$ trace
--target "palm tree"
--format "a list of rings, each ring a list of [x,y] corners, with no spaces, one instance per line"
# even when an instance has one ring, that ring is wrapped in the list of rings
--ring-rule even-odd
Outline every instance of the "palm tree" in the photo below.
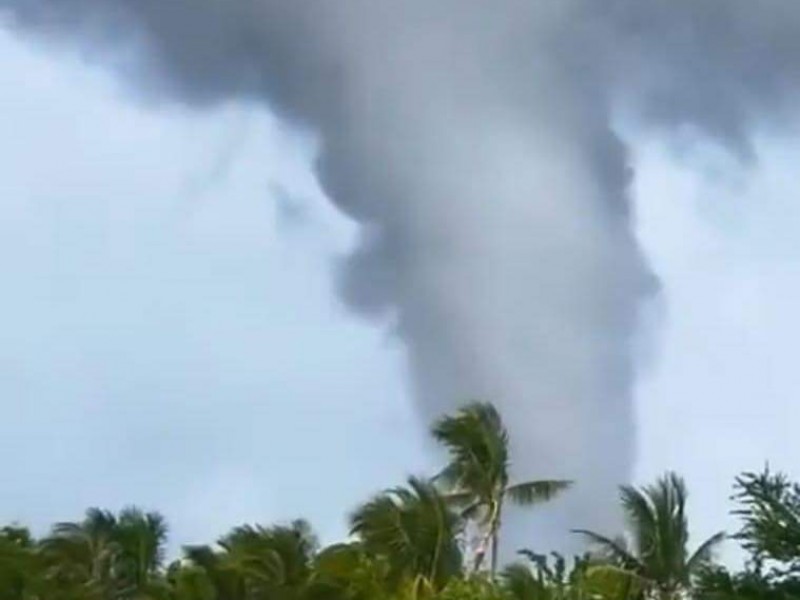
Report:
[[[226,600],[265,599],[289,599],[302,598],[311,579],[313,559],[318,545],[309,525],[304,521],[298,520],[287,526],[264,527],[247,525],[235,528],[218,542],[222,552],[216,552],[208,547],[195,547],[185,549],[192,566],[206,572],[203,585],[212,587],[218,597]]]
[[[248,590],[257,595],[262,594],[268,597],[288,597],[290,593],[299,592],[306,584],[310,575],[310,567],[317,544],[306,521],[296,521],[288,526],[277,526],[268,528],[247,526],[237,527],[219,542],[226,552],[231,565],[244,576]]]
[[[96,508],[88,509],[83,522],[61,522],[54,526],[50,537],[42,542],[42,552],[49,567],[50,578],[62,585],[81,585],[95,594],[102,595],[109,594],[114,582],[114,567],[119,548],[116,538],[117,519],[113,514]]]
[[[628,538],[617,540],[588,530],[576,530],[598,546],[602,552],[613,564],[638,578],[643,583],[646,595],[663,600],[673,600],[689,589],[695,579],[711,562],[713,551],[725,537],[721,531],[707,539],[690,555],[688,548],[688,520],[686,514],[687,491],[683,479],[673,473],[667,473],[653,485],[640,488],[629,486],[621,486],[621,501],[628,525]]]
[[[465,407],[452,416],[445,416],[434,424],[432,431],[433,437],[448,450],[450,461],[436,479],[447,487],[449,498],[462,508],[463,518],[476,519],[483,532],[481,544],[474,562],[474,570],[479,571],[490,545],[491,559],[491,573],[497,572],[499,536],[505,500],[524,506],[547,501],[571,485],[569,480],[540,480],[521,483],[510,483],[509,436],[495,407],[488,403],[475,403]]]
[[[138,508],[132,507],[121,511],[115,529],[114,536],[118,549],[117,560],[120,578],[124,579],[125,587],[140,594],[153,584],[163,563],[167,533],[166,523],[162,515],[154,512],[145,513]]]
[[[407,584],[411,586],[414,598],[424,591],[440,590],[461,571],[462,557],[457,541],[460,525],[460,518],[450,510],[447,500],[430,482],[416,478],[410,478],[406,487],[395,488],[379,495],[356,510],[351,519],[351,533],[356,536],[365,552],[369,555],[387,561],[387,586],[394,588],[400,588]]]
[[[145,513],[136,508],[125,509],[117,516],[110,512],[94,508],[87,511],[85,518],[79,522],[63,522],[55,525],[50,536],[41,543],[41,554],[48,569],[48,575],[51,582],[60,589],[72,588],[83,589],[82,595],[100,598],[125,598],[133,596],[140,598],[163,594],[166,584],[161,575],[167,529],[163,517],[156,513]]]

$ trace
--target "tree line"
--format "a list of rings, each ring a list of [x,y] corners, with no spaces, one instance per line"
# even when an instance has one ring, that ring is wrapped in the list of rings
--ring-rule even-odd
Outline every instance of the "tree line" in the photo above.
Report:
[[[365,502],[350,515],[350,539],[342,543],[321,547],[307,522],[237,526],[213,544],[185,547],[180,559],[166,563],[167,526],[161,514],[128,507],[117,514],[92,507],[80,521],[55,524],[47,535],[37,540],[26,527],[11,525],[0,529],[0,600],[567,600],[800,599],[800,485],[773,471],[741,474],[734,483],[733,510],[742,524],[731,537],[748,555],[744,568],[733,572],[715,562],[715,550],[726,536],[721,532],[690,548],[686,485],[679,475],[668,473],[647,487],[621,486],[619,495],[627,530],[618,532],[574,531],[588,542],[586,554],[570,557],[519,549],[517,561],[501,567],[498,560],[503,514],[508,502],[527,507],[554,500],[573,484],[566,480],[510,481],[509,435],[496,408],[488,403],[474,403],[433,423],[432,436],[447,451],[448,463],[433,478],[416,477]]]

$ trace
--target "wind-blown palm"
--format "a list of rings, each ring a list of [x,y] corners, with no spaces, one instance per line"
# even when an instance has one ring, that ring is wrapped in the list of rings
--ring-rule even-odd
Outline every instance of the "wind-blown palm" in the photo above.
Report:
[[[153,512],[145,513],[134,507],[123,510],[119,516],[114,537],[117,543],[119,552],[117,559],[120,575],[124,579],[126,587],[141,593],[152,583],[163,563],[167,531],[166,523],[162,515]]]
[[[249,589],[257,591],[271,597],[287,597],[296,593],[304,587],[310,574],[311,563],[317,544],[307,523],[303,521],[295,521],[289,526],[277,526],[268,528],[247,526],[236,528],[219,543],[227,551],[229,559],[237,570],[245,576]]]
[[[476,520],[484,532],[482,543],[475,560],[474,569],[480,568],[486,555],[487,546],[491,545],[491,571],[496,573],[498,557],[499,534],[505,501],[508,500],[519,505],[531,505],[549,500],[572,484],[568,480],[543,480],[514,483],[510,482],[509,436],[495,407],[488,403],[474,403],[464,408],[452,416],[445,416],[434,424],[432,431],[433,437],[446,448],[450,456],[450,462],[435,479],[448,489],[448,497],[462,508],[462,516]]]
[[[84,590],[83,594],[94,597],[108,597],[121,598],[135,595],[141,598],[151,596],[162,590],[165,584],[160,569],[162,564],[167,531],[164,519],[158,513],[145,513],[135,508],[127,508],[117,517],[113,513],[97,509],[90,509],[82,522],[65,522],[55,525],[51,535],[41,543],[41,554],[46,565],[49,579],[58,588],[74,587]]]
[[[290,599],[301,598],[310,580],[313,558],[318,544],[306,521],[296,521],[287,526],[276,526],[267,528],[259,526],[247,526],[237,527],[219,541],[221,552],[216,552],[207,546],[187,548],[186,554],[193,566],[204,570],[208,584],[215,590],[217,597],[232,600],[251,598]]]
[[[387,583],[392,586],[400,586],[409,582],[416,589],[440,589],[453,577],[460,573],[462,556],[457,542],[457,536],[460,531],[460,518],[450,510],[446,498],[430,483],[421,479],[411,478],[407,486],[393,489],[381,494],[358,509],[351,518],[351,530],[367,553],[378,558],[386,560],[388,570]]]
[[[43,542],[43,553],[47,561],[53,565],[50,575],[55,580],[73,583],[82,583],[89,588],[105,590],[112,584],[114,562],[119,552],[119,546],[116,539],[117,519],[112,513],[94,508],[88,510],[82,522],[64,522],[56,524],[53,528],[52,535]]]
[[[597,545],[610,561],[643,581],[649,595],[665,599],[675,598],[690,587],[696,576],[710,563],[714,549],[724,538],[724,534],[720,532],[707,539],[690,555],[688,548],[688,521],[686,513],[687,490],[684,481],[673,473],[668,473],[654,484],[640,489],[630,486],[621,487],[621,500],[628,527],[628,537],[618,540],[587,530],[576,530]]]

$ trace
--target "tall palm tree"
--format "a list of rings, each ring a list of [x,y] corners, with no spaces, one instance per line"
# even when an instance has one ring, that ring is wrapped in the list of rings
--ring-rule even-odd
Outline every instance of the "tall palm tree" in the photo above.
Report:
[[[413,590],[413,596],[417,598],[424,590],[433,591],[441,589],[461,571],[462,557],[457,538],[460,528],[460,518],[450,510],[447,499],[429,482],[421,479],[410,478],[406,487],[395,488],[379,495],[356,510],[351,519],[351,530],[367,554],[387,561],[387,586],[400,588],[408,583]]]
[[[499,532],[506,500],[525,506],[548,501],[572,484],[568,480],[540,480],[517,483],[510,482],[509,435],[496,408],[491,403],[472,403],[451,416],[446,416],[437,421],[432,428],[432,435],[449,453],[450,461],[435,479],[446,486],[449,498],[462,507],[462,517],[475,519],[482,530],[482,541],[474,562],[474,570],[479,570],[488,550],[491,554],[491,573],[496,573],[498,560]]]
[[[663,600],[674,600],[691,588],[693,581],[712,560],[713,551],[726,536],[721,532],[711,536],[690,553],[688,547],[689,530],[686,512],[687,491],[684,480],[673,473],[668,473],[652,485],[639,488],[628,486],[621,487],[620,497],[628,528],[627,538],[615,539],[587,530],[576,530],[599,547],[605,557],[620,568],[634,575],[644,584],[646,595]]]

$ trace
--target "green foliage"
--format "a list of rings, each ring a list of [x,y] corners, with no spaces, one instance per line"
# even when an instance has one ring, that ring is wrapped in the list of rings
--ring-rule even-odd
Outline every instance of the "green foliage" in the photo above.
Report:
[[[686,509],[687,490],[684,481],[673,473],[668,473],[654,484],[640,489],[630,486],[621,487],[621,503],[627,520],[629,544],[624,539],[616,540],[594,532],[583,530],[578,531],[597,546],[605,559],[611,564],[637,577],[643,582],[647,593],[657,595],[661,598],[677,598],[691,587],[696,576],[711,562],[713,549],[724,539],[724,534],[719,533],[709,538],[690,554],[688,547],[689,530]]]
[[[613,565],[597,561],[589,555],[574,557],[570,566],[564,557],[557,553],[552,553],[549,557],[526,550],[519,553],[529,559],[533,566],[517,563],[508,566],[502,574],[502,581],[509,597],[513,600],[635,600],[639,598],[642,590],[638,577]]]
[[[457,543],[457,536],[461,527],[459,517],[451,511],[446,499],[431,483],[412,477],[406,487],[399,487],[381,494],[359,508],[351,518],[351,531],[358,539],[366,552],[386,561],[388,566],[387,579],[393,587],[410,580],[420,589],[440,590],[453,578],[461,573],[461,552]]]
[[[220,597],[211,578],[205,569],[195,565],[177,562],[170,565],[167,575],[167,582],[170,592],[167,597],[177,600],[215,600]]]
[[[123,510],[118,519],[112,537],[116,546],[114,559],[117,576],[124,581],[128,588],[135,591],[144,591],[155,582],[155,577],[162,565],[164,558],[164,548],[167,537],[167,527],[164,518],[158,513],[145,513],[134,507]]]
[[[35,573],[40,567],[38,558],[32,551],[34,543],[29,531],[25,528],[9,526],[0,530],[0,600],[19,600],[34,597],[38,588]]]
[[[744,473],[736,479],[734,499],[739,503],[739,508],[733,512],[743,520],[743,528],[734,536],[751,555],[757,564],[770,563],[779,575],[800,574],[800,485],[790,482],[785,475],[771,473],[767,467],[762,473]]]
[[[218,551],[208,546],[191,547],[184,550],[193,575],[184,577],[181,569],[177,568],[172,578],[183,576],[184,586],[195,586],[194,595],[209,594],[208,590],[213,590],[213,597],[229,600],[254,600],[258,599],[291,600],[304,598],[312,578],[312,566],[318,544],[307,522],[299,520],[288,525],[268,527],[244,525],[233,529],[218,542]],[[205,573],[204,578],[199,575],[200,571]]]
[[[733,498],[739,506],[732,512],[742,520],[742,528],[733,536],[750,555],[744,571],[732,574],[723,568],[710,568],[704,574],[698,586],[704,598],[715,600],[748,599],[778,600],[800,598],[800,486],[780,473],[773,473],[767,467],[760,473],[746,472],[736,478]]]
[[[525,504],[548,501],[570,484],[558,479],[515,484],[510,482],[508,436],[497,411],[489,404],[474,404],[435,423],[433,435],[449,452],[449,462],[434,480],[411,478],[405,485],[385,491],[359,507],[351,516],[351,540],[322,549],[305,520],[272,526],[244,525],[232,529],[214,544],[184,548],[182,558],[165,566],[166,523],[160,515],[129,507],[118,513],[93,508],[80,521],[57,523],[43,539],[35,539],[25,527],[0,528],[0,600],[691,600],[800,600],[800,487],[778,473],[745,473],[736,480],[734,497],[743,526],[734,537],[750,555],[744,571],[732,573],[712,562],[712,551],[722,538],[718,533],[689,553],[685,484],[672,473],[648,487],[621,487],[621,503],[627,518],[627,536],[619,539],[582,531],[600,551],[568,560],[558,554],[542,555],[525,549],[518,553],[527,561],[508,565],[499,573],[478,569],[482,556],[466,565],[461,538],[466,523],[476,524],[492,547],[493,568],[496,560],[496,542],[505,500]]]
[[[712,566],[702,573],[695,585],[696,596],[705,600],[791,600],[800,599],[800,582],[793,579],[783,579],[776,581],[749,567],[740,573],[731,573],[725,568],[718,566]]]
[[[47,584],[68,597],[108,599],[147,598],[163,595],[164,583],[161,570],[167,533],[164,517],[156,513],[145,513],[136,508],[125,509],[117,516],[110,512],[94,508],[88,510],[83,521],[58,523],[53,528],[51,535],[40,542],[38,553],[45,565]]]
[[[351,543],[349,544],[337,544],[324,550],[316,557],[314,567],[314,578],[309,590],[310,600],[389,600],[391,593],[397,591],[398,584],[388,586],[390,565],[387,559],[367,552],[362,543]]]
[[[436,600],[514,600],[507,592],[502,585],[494,581],[488,577],[474,576],[469,578],[454,580],[443,590],[436,596]]]

